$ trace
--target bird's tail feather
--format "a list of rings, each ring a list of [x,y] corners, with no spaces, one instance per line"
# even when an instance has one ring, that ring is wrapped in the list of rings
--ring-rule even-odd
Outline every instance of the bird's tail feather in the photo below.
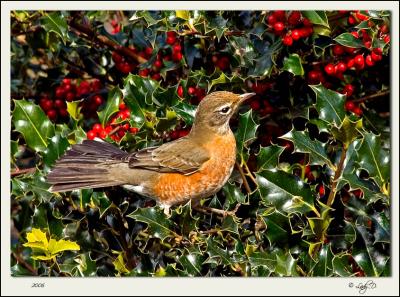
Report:
[[[78,189],[96,188],[119,185],[122,183],[114,178],[116,177],[111,175],[108,169],[110,165],[124,162],[128,154],[111,144],[101,141],[86,140],[79,144],[75,145],[69,150],[65,154],[62,158],[57,161],[54,167],[47,177],[47,180],[52,186],[49,191],[55,192],[68,191]]]

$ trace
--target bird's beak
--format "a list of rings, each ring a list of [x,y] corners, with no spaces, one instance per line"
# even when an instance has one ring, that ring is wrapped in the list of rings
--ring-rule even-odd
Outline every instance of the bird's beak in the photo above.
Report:
[[[241,95],[239,95],[239,101],[238,103],[240,104],[247,100],[248,99],[254,96],[255,95],[257,94],[255,93],[245,93]]]

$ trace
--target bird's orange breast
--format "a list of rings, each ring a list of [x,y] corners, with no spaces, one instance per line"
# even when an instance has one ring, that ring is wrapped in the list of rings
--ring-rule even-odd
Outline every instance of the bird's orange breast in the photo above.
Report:
[[[204,148],[210,153],[210,159],[203,164],[200,170],[190,175],[185,175],[178,173],[165,173],[158,176],[153,189],[153,194],[160,202],[168,205],[172,205],[178,203],[191,199],[207,197],[215,193],[225,184],[231,173],[236,159],[236,143],[233,134],[229,133],[229,135],[213,137],[212,141],[209,141],[203,144]]]

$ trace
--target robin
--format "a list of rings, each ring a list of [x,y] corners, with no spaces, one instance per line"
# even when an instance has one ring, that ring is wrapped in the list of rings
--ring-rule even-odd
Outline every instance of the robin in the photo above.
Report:
[[[58,162],[46,178],[51,185],[50,191],[54,192],[122,185],[127,189],[148,197],[154,198],[167,214],[172,205],[183,203],[191,199],[198,200],[212,195],[219,191],[229,178],[234,167],[236,156],[236,143],[234,135],[229,126],[229,120],[236,111],[241,103],[256,94],[248,93],[240,95],[223,91],[209,93],[200,103],[197,109],[193,125],[189,134],[184,137],[157,147],[150,147],[131,153],[125,152],[111,144],[103,141],[85,140],[80,144],[73,145]]]

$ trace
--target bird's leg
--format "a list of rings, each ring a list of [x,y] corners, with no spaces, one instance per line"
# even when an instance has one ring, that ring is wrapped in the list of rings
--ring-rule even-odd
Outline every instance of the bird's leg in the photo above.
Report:
[[[160,205],[163,209],[164,214],[169,218],[171,215],[172,214],[170,208],[171,206],[169,205],[164,204]]]

